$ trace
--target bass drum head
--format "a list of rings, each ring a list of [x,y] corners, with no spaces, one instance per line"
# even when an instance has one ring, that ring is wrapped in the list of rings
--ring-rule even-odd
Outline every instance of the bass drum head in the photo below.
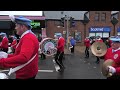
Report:
[[[8,76],[4,73],[0,73],[0,79],[8,79]]]
[[[41,48],[41,52],[47,56],[51,56],[55,54],[56,54],[57,50],[56,48],[57,46],[57,41],[51,38],[44,38],[41,42],[40,46]]]

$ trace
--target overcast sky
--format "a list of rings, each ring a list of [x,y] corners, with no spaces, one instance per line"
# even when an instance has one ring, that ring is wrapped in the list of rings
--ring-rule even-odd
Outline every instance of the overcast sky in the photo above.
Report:
[[[33,16],[31,15],[36,16],[42,16],[42,11],[0,11],[0,15],[28,15]]]

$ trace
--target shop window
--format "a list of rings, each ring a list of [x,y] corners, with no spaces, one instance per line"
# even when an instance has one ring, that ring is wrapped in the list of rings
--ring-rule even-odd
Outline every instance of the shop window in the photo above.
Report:
[[[100,13],[96,12],[95,15],[95,21],[99,21],[100,15]]]
[[[81,42],[82,39],[81,32],[75,32],[75,38],[76,42]]]
[[[102,13],[101,16],[101,21],[106,21],[106,13]]]
[[[0,21],[0,29],[11,29],[11,21]]]

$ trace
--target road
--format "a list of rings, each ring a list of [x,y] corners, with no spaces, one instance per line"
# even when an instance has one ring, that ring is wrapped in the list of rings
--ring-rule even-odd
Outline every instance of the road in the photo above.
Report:
[[[96,64],[95,61],[96,61],[96,57],[90,52],[90,58],[88,59],[84,58],[84,48],[81,48],[78,46],[75,48],[75,53],[73,54],[68,54],[64,53],[66,54],[65,56],[65,60],[63,60],[63,62],[66,68],[65,69],[63,73],[61,73],[57,72],[58,67],[56,66],[52,57],[49,57],[45,60],[40,60],[39,63],[39,69],[42,70],[46,70],[46,72],[42,71],[39,71],[37,76],[36,79],[104,79],[106,78],[102,75],[101,70],[101,66],[103,62],[102,58],[100,64]],[[79,50],[80,49],[80,52]]]
[[[90,50],[90,57],[89,59],[83,58],[85,57],[84,52],[84,47],[78,46],[76,46],[75,49],[75,53],[73,54],[67,53],[65,50],[65,60],[63,60],[64,66],[65,64],[65,69],[63,73],[61,73],[57,71],[59,68],[54,61],[53,57],[48,57],[44,60],[40,60],[39,58],[39,64],[38,62],[39,68],[38,73],[36,77],[36,79],[104,79],[106,78],[102,75],[101,70],[101,66],[103,62],[102,58],[99,64],[95,64],[96,58],[91,52]],[[10,77],[10,79],[14,79],[15,78],[15,74],[12,74]],[[8,71],[4,72],[7,73],[8,73]]]

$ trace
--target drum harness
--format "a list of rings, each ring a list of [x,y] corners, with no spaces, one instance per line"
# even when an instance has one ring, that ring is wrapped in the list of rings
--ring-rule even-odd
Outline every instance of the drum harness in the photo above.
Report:
[[[28,64],[33,60],[34,60],[35,56],[36,58],[37,53],[26,63],[21,65],[14,68],[10,68],[8,75],[10,76],[11,74],[17,71],[22,68]]]

